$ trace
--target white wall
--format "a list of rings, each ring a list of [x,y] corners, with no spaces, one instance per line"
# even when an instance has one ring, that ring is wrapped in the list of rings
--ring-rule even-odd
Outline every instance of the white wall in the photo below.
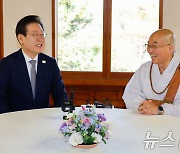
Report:
[[[167,28],[172,30],[174,32],[176,39],[176,50],[179,54],[180,56],[180,16],[179,18],[180,12],[180,0],[163,0],[164,5],[163,10],[163,28]]]
[[[4,14],[3,12],[4,20],[4,55],[6,56],[13,52],[19,48],[15,35],[15,27],[17,23],[17,21],[23,17],[30,14],[35,14],[40,16],[44,24],[45,28],[45,30],[48,35],[46,39],[46,44],[45,53],[51,56],[52,48],[52,36],[51,31],[52,33],[52,27],[51,23],[52,19],[51,12],[51,0],[3,0],[3,6]],[[164,5],[163,6],[163,28],[167,28],[170,29],[175,32],[176,38],[176,49],[179,54],[180,52],[180,16],[179,18],[180,10],[180,0],[163,0]]]
[[[51,56],[52,50],[52,26],[51,22],[52,22],[51,4],[51,0],[3,0],[3,16],[4,22],[3,20],[4,32],[4,56],[6,56],[12,53],[20,48],[20,47],[16,39],[15,30],[16,25],[19,20],[24,16],[32,14],[40,16],[45,28],[45,32],[48,34],[46,40],[46,44],[44,52],[49,55]]]

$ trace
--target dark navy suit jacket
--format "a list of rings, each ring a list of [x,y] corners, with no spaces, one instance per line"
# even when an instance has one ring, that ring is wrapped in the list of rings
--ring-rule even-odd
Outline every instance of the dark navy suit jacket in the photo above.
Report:
[[[0,61],[0,113],[32,109],[43,108],[49,107],[49,97],[51,92],[53,98],[55,107],[61,106],[67,96],[62,79],[60,75],[60,71],[54,58],[52,58],[42,53],[38,54],[38,63],[36,81],[36,90],[35,99],[33,99],[32,89],[28,72],[24,56],[21,49],[20,50],[8,56]]]

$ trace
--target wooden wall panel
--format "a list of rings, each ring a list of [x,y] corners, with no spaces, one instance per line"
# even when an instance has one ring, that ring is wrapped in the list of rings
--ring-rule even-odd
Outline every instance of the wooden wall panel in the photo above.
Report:
[[[95,86],[91,86],[79,85],[75,86],[70,85],[66,85],[66,90],[68,94],[69,98],[70,97],[70,93],[72,89],[75,91],[74,94],[74,102],[75,106],[79,106],[87,103],[87,99],[92,105],[94,103],[94,99],[96,99],[101,102],[108,98],[114,106],[114,107],[121,108],[126,108],[125,104],[122,98],[123,93],[125,88],[125,86],[98,86],[100,85]],[[50,107],[52,107],[54,106],[53,101],[51,96],[50,98]]]
[[[78,89],[76,90],[75,91],[75,98],[78,100],[87,100],[88,98],[88,100],[92,98],[91,94],[91,90],[89,89]],[[69,91],[70,91],[70,90],[69,89]]]
[[[105,100],[107,98],[110,100],[115,101],[119,99],[119,91],[117,90],[102,90],[98,89],[100,90],[94,90],[95,96],[94,97],[98,100]]]
[[[103,101],[107,98],[111,101],[114,106],[120,108],[125,108],[125,105],[122,99],[122,97],[124,90],[125,86],[105,86],[83,86],[76,86],[66,85],[66,89],[69,96],[70,96],[70,92],[72,88],[73,89],[75,90],[75,94],[74,101],[75,106],[79,106],[87,103],[87,99],[92,105],[94,103],[94,99],[96,99],[101,102],[102,101]]]

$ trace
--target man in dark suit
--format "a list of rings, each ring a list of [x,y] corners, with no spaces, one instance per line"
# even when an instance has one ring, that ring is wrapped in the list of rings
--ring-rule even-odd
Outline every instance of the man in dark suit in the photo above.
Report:
[[[16,36],[21,46],[21,49],[1,60],[0,65],[0,113],[32,109],[43,108],[49,107],[49,97],[51,92],[53,98],[55,107],[59,107],[67,98],[67,96],[60,72],[55,59],[52,58],[42,53],[44,45],[46,34],[44,33],[44,29],[43,25],[38,16],[33,15],[29,15],[21,19],[18,23],[16,27]]]

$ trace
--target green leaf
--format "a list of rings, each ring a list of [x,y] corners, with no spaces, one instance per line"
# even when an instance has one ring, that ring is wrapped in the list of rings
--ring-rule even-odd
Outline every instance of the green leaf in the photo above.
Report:
[[[91,136],[86,135],[84,139],[84,144],[88,145],[93,144],[94,144],[94,142],[96,138]]]
[[[106,142],[103,137],[102,140],[106,145]]]

